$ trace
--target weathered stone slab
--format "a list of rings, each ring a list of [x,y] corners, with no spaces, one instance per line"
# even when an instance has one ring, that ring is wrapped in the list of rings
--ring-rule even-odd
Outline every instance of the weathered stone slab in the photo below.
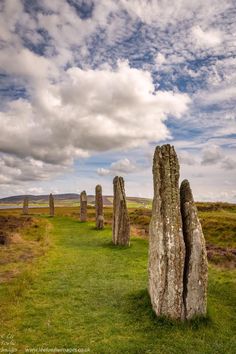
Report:
[[[114,198],[113,199],[113,243],[116,245],[128,246],[130,242],[130,224],[127,207],[126,203],[126,199],[124,185],[124,181],[122,177],[116,176],[113,181]]]
[[[97,185],[95,191],[95,199],[96,217],[96,228],[99,229],[103,229],[104,227],[104,222],[103,205],[102,189],[101,185]]]
[[[82,191],[80,194],[80,221],[85,222],[87,221],[87,196],[86,191]]]
[[[161,147],[157,147],[154,154],[153,167],[153,172],[154,194],[149,234],[149,292],[153,309],[158,316],[160,315],[175,319],[182,319],[184,315],[183,306],[183,278],[184,270],[185,248],[182,230],[182,223],[180,211],[179,182],[179,166],[178,159],[173,146],[167,145]]]
[[[183,225],[183,232],[186,249],[185,267],[184,274],[184,299],[185,317],[188,319],[198,315],[205,315],[207,308],[207,292],[208,270],[207,255],[204,236],[202,230],[202,228],[198,216],[191,189],[188,180],[184,180],[181,185],[180,190],[181,209]]]
[[[29,201],[27,195],[24,199],[23,204],[23,213],[24,215],[28,215],[28,203]]]
[[[53,217],[55,212],[54,207],[54,198],[52,194],[50,194],[49,197],[49,204],[50,216]]]

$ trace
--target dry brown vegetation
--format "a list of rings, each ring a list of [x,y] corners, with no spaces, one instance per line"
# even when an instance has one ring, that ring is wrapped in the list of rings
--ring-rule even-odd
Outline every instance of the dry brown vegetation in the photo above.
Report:
[[[30,216],[25,216],[17,215],[12,216],[8,215],[0,215],[0,238],[1,242],[0,251],[0,282],[5,282],[10,280],[21,273],[22,269],[25,269],[21,266],[30,263],[36,258],[44,254],[49,245],[49,241],[47,237],[48,229],[50,225],[47,220],[40,220],[37,218]]]

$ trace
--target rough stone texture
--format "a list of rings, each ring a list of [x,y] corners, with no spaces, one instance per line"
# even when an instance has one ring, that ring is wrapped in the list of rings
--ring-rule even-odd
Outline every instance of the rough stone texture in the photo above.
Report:
[[[23,203],[23,213],[24,215],[28,215],[28,197],[25,197]]]
[[[153,309],[158,316],[163,315],[175,319],[183,319],[184,315],[183,298],[183,276],[184,270],[185,248],[182,230],[182,223],[180,211],[179,182],[179,165],[176,153],[173,146],[168,145],[156,148],[154,156],[153,165],[154,199],[153,197],[152,215],[149,232],[149,292]]]
[[[50,216],[53,217],[54,215],[54,198],[52,194],[50,194],[49,197],[49,202]]]
[[[104,227],[104,223],[103,206],[102,188],[100,185],[97,185],[95,191],[95,198],[96,216],[96,228],[99,229],[103,229]]]
[[[113,199],[113,243],[116,245],[128,246],[130,242],[130,224],[127,207],[126,203],[126,199],[124,185],[124,181],[122,177],[116,176],[113,181],[114,198]]]
[[[183,226],[183,232],[186,250],[184,277],[184,299],[185,317],[189,319],[197,315],[205,315],[207,307],[207,288],[208,272],[207,255],[204,236],[202,230],[202,228],[197,213],[197,209],[194,203],[192,192],[188,181],[184,180],[181,185],[180,190],[181,210]]]
[[[84,191],[80,193],[80,221],[85,222],[87,221],[87,196],[86,191]]]

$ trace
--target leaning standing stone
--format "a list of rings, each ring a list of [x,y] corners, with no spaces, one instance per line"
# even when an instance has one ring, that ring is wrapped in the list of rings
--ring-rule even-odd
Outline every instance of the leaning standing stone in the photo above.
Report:
[[[158,146],[155,151],[153,165],[154,199],[153,197],[152,215],[149,233],[149,292],[153,309],[158,316],[162,315],[175,319],[183,319],[183,278],[184,268],[185,248],[182,230],[182,223],[180,211],[179,184],[179,165],[176,153],[173,146],[168,145]]]
[[[87,198],[86,191],[84,191],[80,193],[80,221],[85,222],[87,221]]]
[[[100,185],[97,185],[95,191],[95,198],[96,216],[96,228],[99,229],[103,229],[104,227],[104,223],[103,206],[102,188]]]
[[[116,245],[128,246],[130,242],[130,224],[127,207],[126,203],[126,199],[124,185],[124,181],[122,177],[116,176],[113,181],[114,196],[113,203],[113,243]]]
[[[186,254],[184,278],[184,295],[185,317],[189,319],[197,315],[205,315],[207,307],[207,292],[208,270],[207,255],[204,236],[203,234],[201,225],[198,217],[197,212],[189,182],[185,179],[181,185],[180,191],[181,207],[183,226],[183,232],[186,249]]]
[[[49,197],[49,202],[50,216],[53,217],[54,215],[54,198],[52,194],[50,194]]]
[[[28,197],[25,197],[23,203],[23,213],[24,215],[28,215]]]

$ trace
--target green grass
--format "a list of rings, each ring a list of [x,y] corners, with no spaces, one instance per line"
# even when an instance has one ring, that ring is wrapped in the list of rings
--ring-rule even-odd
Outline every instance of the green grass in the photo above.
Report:
[[[11,334],[19,353],[25,353],[26,348],[54,347],[61,348],[90,348],[90,353],[138,354],[151,353],[155,354],[202,353],[235,353],[236,314],[235,307],[236,298],[235,271],[231,270],[224,271],[210,267],[209,282],[209,313],[206,319],[197,320],[184,324],[157,318],[152,312],[147,291],[147,241],[142,239],[132,239],[130,248],[114,247],[111,243],[111,229],[96,231],[93,223],[81,223],[69,217],[58,216],[53,219],[43,216],[54,225],[50,232],[51,246],[47,254],[31,264],[25,265],[25,270],[20,277],[0,288],[1,334]]]

